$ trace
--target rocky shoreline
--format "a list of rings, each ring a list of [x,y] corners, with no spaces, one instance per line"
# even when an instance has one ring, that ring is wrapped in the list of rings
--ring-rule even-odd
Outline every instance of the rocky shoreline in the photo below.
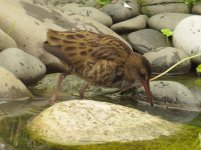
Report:
[[[111,3],[100,6],[95,0],[6,0],[0,0],[0,78],[0,103],[15,101],[26,100],[35,96],[48,97],[52,95],[58,76],[55,72],[61,72],[65,69],[63,64],[60,60],[43,49],[43,44],[46,38],[47,29],[51,29],[63,31],[86,30],[101,34],[106,34],[114,36],[118,38],[134,51],[145,56],[151,63],[154,76],[163,72],[173,65],[185,58],[201,53],[201,1],[193,5],[188,5],[182,0],[113,0]],[[180,129],[180,125],[171,122],[154,115],[151,115],[133,108],[108,103],[89,100],[75,100],[79,94],[78,91],[85,82],[85,81],[75,76],[71,75],[64,80],[62,87],[62,91],[67,93],[66,95],[74,100],[65,102],[59,103],[45,110],[34,119],[28,123],[30,133],[38,138],[54,144],[69,145],[99,143],[118,141],[123,142],[137,140],[145,140],[157,138],[162,135],[167,136],[174,134]],[[185,110],[188,108],[196,112],[200,112],[201,100],[189,88],[178,82],[161,80],[150,82],[151,90],[155,104],[159,105],[172,106]],[[192,73],[196,76],[195,66],[201,64],[201,56],[197,58],[185,61],[173,69],[167,74],[175,76]],[[90,99],[95,95],[104,94],[115,91],[117,89],[107,89],[99,87],[91,87],[86,93],[86,97]],[[140,87],[130,96],[142,102],[147,101],[144,92]],[[174,33],[172,36],[166,35],[161,32],[162,28]],[[195,91],[200,95],[200,90]],[[79,112],[83,109],[83,114]],[[56,141],[53,137],[57,137]],[[73,130],[77,132],[71,132]]]
[[[200,2],[196,3],[191,9],[181,0],[170,0],[162,1],[158,0],[150,1],[149,0],[141,1],[134,0],[130,1],[115,1],[100,8],[97,5],[96,1],[75,1],[78,3],[70,3],[70,1],[56,1],[45,0],[41,1],[33,0],[14,0],[16,1],[7,0],[0,2],[0,17],[2,21],[0,25],[0,38],[1,36],[0,47],[1,51],[0,56],[1,61],[0,65],[12,73],[26,85],[30,83],[34,83],[42,77],[46,75],[46,72],[56,72],[64,69],[61,63],[58,59],[47,52],[41,47],[45,39],[47,29],[52,28],[58,30],[87,30],[99,33],[109,34],[117,37],[131,47],[137,52],[144,55],[150,62],[152,66],[153,74],[159,74],[182,59],[201,52],[199,40],[201,36],[201,30],[199,26],[201,18],[199,9],[201,6]],[[190,61],[186,61],[169,72],[170,75],[187,74],[192,70],[192,64],[201,64],[200,57]],[[168,38],[159,31],[166,28],[173,31],[173,38]],[[10,89],[6,93],[10,95]],[[9,79],[4,79],[5,82]],[[5,91],[0,91],[0,93]]]

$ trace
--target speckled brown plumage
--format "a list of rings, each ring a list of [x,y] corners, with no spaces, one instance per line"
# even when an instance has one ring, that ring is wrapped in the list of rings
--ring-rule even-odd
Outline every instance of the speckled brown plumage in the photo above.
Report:
[[[68,65],[70,69],[64,73],[65,75],[74,74],[86,80],[89,84],[98,86],[115,87],[122,89],[132,86],[134,82],[141,82],[145,88],[149,98],[150,103],[153,104],[150,98],[149,83],[149,79],[151,75],[151,67],[149,62],[142,55],[132,52],[132,50],[120,40],[117,38],[109,35],[101,34],[97,34],[92,32],[86,31],[71,31],[61,32],[52,30],[48,30],[47,35],[47,41],[44,42],[44,49],[46,50],[61,60],[64,64]],[[59,84],[62,82],[60,80]],[[54,99],[57,97],[55,95]],[[83,95],[83,93],[80,94]]]

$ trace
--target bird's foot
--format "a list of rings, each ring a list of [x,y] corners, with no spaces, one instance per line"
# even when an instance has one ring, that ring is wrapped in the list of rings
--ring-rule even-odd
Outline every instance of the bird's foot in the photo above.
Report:
[[[48,101],[49,106],[50,105],[54,105],[56,100],[56,96],[53,95]]]

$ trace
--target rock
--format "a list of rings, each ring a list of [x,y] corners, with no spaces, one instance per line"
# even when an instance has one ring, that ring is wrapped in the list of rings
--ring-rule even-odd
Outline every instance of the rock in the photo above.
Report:
[[[169,3],[183,3],[183,0],[139,0],[139,2],[141,6],[152,5],[162,4]]]
[[[162,48],[158,48],[154,51],[149,52],[143,55],[149,60],[150,64],[151,62],[152,69],[152,73],[157,74],[159,74],[165,71],[172,66],[181,60],[189,56],[182,51],[178,49],[171,47],[164,47]],[[191,68],[191,64],[190,60],[188,60],[179,65],[169,72],[167,73],[170,74],[182,74],[189,73],[189,72]]]
[[[148,114],[135,109],[105,102],[98,102],[90,100],[72,100],[67,102],[58,103],[48,108],[42,112],[29,122],[27,126],[28,131],[32,136],[32,137],[49,143],[55,145],[65,147],[63,146],[74,145],[97,144],[109,142],[124,142],[138,140],[148,140],[156,138],[163,135],[166,136],[173,134],[179,129],[177,125],[164,120],[157,117],[152,116]]]
[[[64,4],[75,3],[79,4],[82,3],[84,1],[85,3],[85,0],[33,0],[33,4],[37,4],[47,7],[47,6],[50,7],[55,7],[59,5],[63,4],[66,5]]]
[[[23,81],[27,83],[28,82],[34,81],[42,76],[46,73],[46,68],[44,64],[38,59],[37,58],[32,56],[17,48],[9,48],[7,49],[6,49],[0,53],[0,66],[5,68],[10,71],[18,78]]]
[[[57,12],[41,6],[30,3],[32,1],[14,0],[9,0],[5,1],[0,1],[0,16],[1,20],[5,20],[0,24],[0,30],[1,28],[4,32],[7,30],[8,26],[14,24],[14,29],[10,34],[11,37],[15,40],[18,45],[19,48],[35,57],[40,58],[44,63],[48,65],[51,64],[55,64],[58,69],[60,67],[62,63],[55,57],[43,50],[42,45],[42,44],[46,38],[46,34],[47,28],[51,28],[56,27],[60,29],[57,25],[60,24],[60,26],[64,25],[65,21],[62,22],[55,17],[58,15],[60,15],[60,20],[63,16],[58,13]]]
[[[97,0],[86,0],[88,1],[84,0],[83,3],[83,4],[87,6],[96,7],[97,5]]]
[[[7,34],[0,29],[0,51],[2,51],[4,49],[12,47],[14,48],[18,46],[17,45],[15,41]]]
[[[102,12],[97,9],[92,7],[88,7],[80,4],[72,3],[70,3],[65,4],[61,4],[56,6],[56,8],[57,8],[62,11],[65,12],[69,12],[73,14],[78,14],[82,16],[88,17],[97,21],[107,26],[111,26],[112,24],[112,20],[110,16]]]
[[[168,43],[166,41],[166,37],[164,36],[158,31],[151,29],[144,29],[142,30],[141,30],[128,34],[128,41],[132,46],[134,50],[138,52],[143,54],[150,51],[155,49],[159,47],[167,47],[168,45]]]
[[[115,36],[121,40],[125,43],[130,47],[130,45],[124,40],[110,29],[103,25],[89,18],[78,15],[74,15],[70,14],[62,13],[58,10],[52,8],[44,7],[34,4],[27,0],[8,0],[4,1],[0,1],[0,17],[3,21],[0,23],[0,27],[4,32],[8,29],[8,25],[14,24],[14,29],[10,35],[17,43],[19,48],[28,53],[40,59],[47,67],[49,71],[56,70],[62,70],[62,71],[66,70],[66,67],[60,60],[43,49],[42,44],[46,39],[47,27],[55,30],[69,31],[76,30],[87,30],[92,31],[98,33],[103,33]]]
[[[198,14],[201,15],[201,2],[197,2],[197,3],[193,5],[192,10],[193,15],[194,14]]]
[[[152,5],[142,6],[140,10],[141,14],[147,15],[148,16],[152,16],[157,14],[166,13],[189,13],[189,9],[187,5],[183,3],[164,3],[162,4],[156,4]]]
[[[162,107],[167,107],[180,109],[184,110],[195,111],[200,111],[200,101],[197,99],[195,97],[189,89],[185,86],[184,85],[177,82],[171,81],[164,81],[160,80],[162,81],[154,81],[150,82],[150,86],[151,92],[154,98],[154,100],[153,100],[155,105],[159,105]],[[143,88],[139,88],[135,96],[138,100],[147,101],[147,98]],[[144,91],[143,92],[143,93],[140,92]]]
[[[76,96],[79,97],[79,89],[80,89],[86,84],[86,81],[78,77],[73,75],[68,75],[63,81],[61,87],[61,91],[58,96],[59,97],[65,96],[65,98],[68,97]],[[58,79],[60,74],[59,73],[55,73],[53,74],[49,74],[44,77],[35,84],[32,89],[35,93],[36,94],[41,94],[37,96],[44,96],[48,97],[52,96],[52,94],[54,90]],[[108,92],[111,92],[116,90],[118,89],[112,88],[104,88],[100,87],[90,86],[90,88],[85,91],[85,97],[91,97],[99,95],[104,95]]]
[[[114,24],[111,26],[111,29],[117,32],[120,31],[133,31],[142,29],[146,28],[146,21],[148,17],[145,15],[141,15],[139,16],[138,16],[134,18],[121,22]]]
[[[192,56],[201,53],[201,41],[200,43],[201,35],[201,25],[200,27],[201,21],[201,16],[195,16],[197,15],[189,17],[188,17],[184,19],[176,26],[173,37],[173,43],[174,47],[178,48],[178,49],[182,50],[190,56]],[[200,64],[201,62],[201,56],[191,60],[193,63]]]
[[[25,100],[33,96],[32,95],[30,92],[20,80],[16,78],[13,74],[4,68],[2,67],[0,67],[0,85],[0,101],[10,101]]]
[[[108,4],[103,7],[102,6],[102,11],[109,15],[112,19],[114,23],[127,20],[128,19],[132,18],[138,15],[139,15],[139,8],[137,0],[127,0],[126,3],[127,4],[129,5],[129,8],[124,6],[125,1],[123,0],[119,0],[115,3],[112,3]]]
[[[78,3],[78,4],[82,2],[84,0],[44,0],[42,1],[47,1],[53,5],[55,6],[59,5],[64,4],[64,5],[68,3]]]
[[[151,17],[147,20],[147,23],[150,28],[157,30],[166,29],[166,28],[172,30],[170,31],[174,31],[175,28],[178,23],[183,19],[192,15],[188,14],[178,13],[165,13],[163,14],[158,14]]]
[[[41,5],[46,6],[50,3],[47,3],[50,1],[48,0],[33,0],[33,4],[37,4]]]

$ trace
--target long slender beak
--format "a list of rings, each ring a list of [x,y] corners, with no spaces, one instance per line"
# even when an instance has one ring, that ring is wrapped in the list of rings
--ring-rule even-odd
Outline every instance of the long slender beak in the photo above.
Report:
[[[153,103],[151,94],[150,90],[149,81],[141,81],[142,84],[144,88],[147,95],[148,102],[149,102],[151,107],[153,107]]]

